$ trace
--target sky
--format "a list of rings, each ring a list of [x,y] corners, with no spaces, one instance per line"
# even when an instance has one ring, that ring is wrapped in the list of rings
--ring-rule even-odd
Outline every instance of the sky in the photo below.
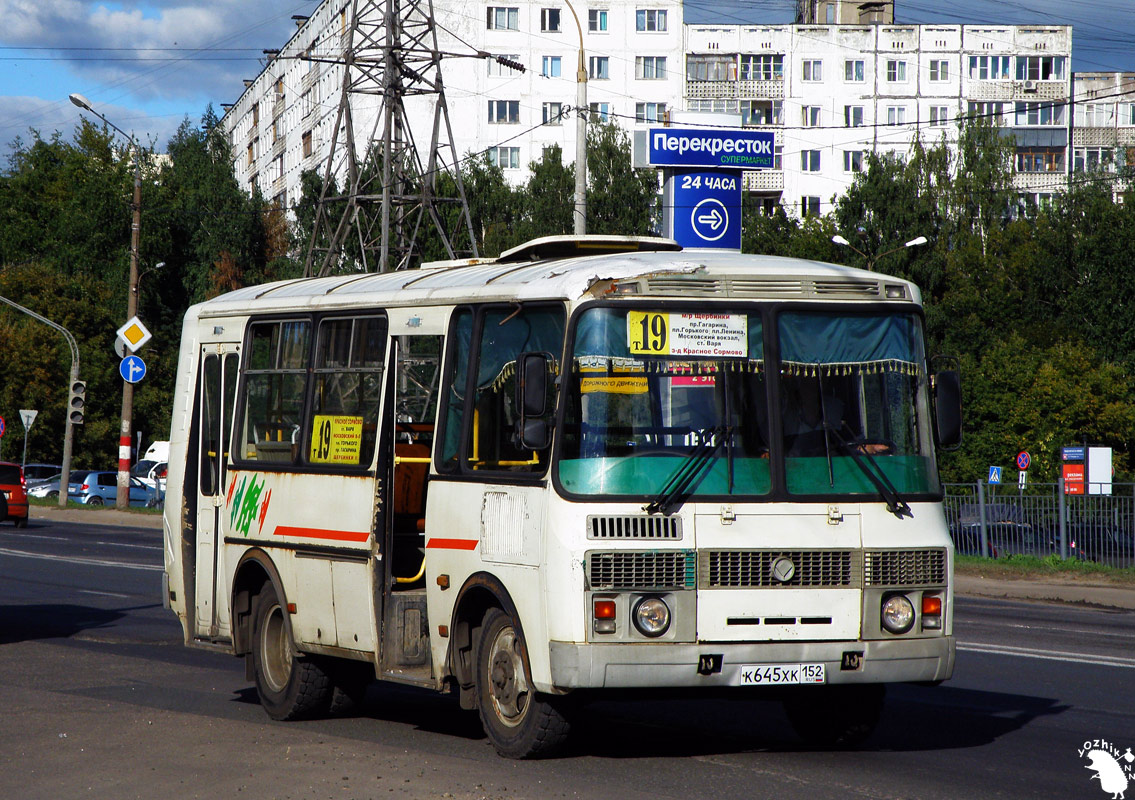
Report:
[[[243,90],[243,80],[257,76],[264,63],[263,49],[280,48],[296,30],[292,15],[309,15],[318,5],[318,0],[129,0],[94,2],[87,0],[0,0],[0,170],[6,169],[11,143],[18,137],[29,143],[32,129],[47,139],[57,131],[69,140],[81,111],[67,100],[69,93],[78,92],[112,122],[160,151],[184,119],[198,123],[210,103],[219,115],[221,104],[235,101]],[[1073,24],[1073,71],[1135,71],[1135,0],[895,0],[897,22],[967,24]],[[793,20],[795,0],[686,0],[686,18],[688,22],[781,23]]]

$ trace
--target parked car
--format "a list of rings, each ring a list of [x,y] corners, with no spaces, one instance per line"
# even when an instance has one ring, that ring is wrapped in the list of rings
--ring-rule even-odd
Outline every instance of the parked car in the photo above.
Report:
[[[61,473],[57,473],[49,478],[38,483],[27,490],[28,496],[43,499],[57,498],[59,493],[59,486]],[[85,474],[89,471],[72,471],[72,479],[75,480]]]
[[[158,461],[143,459],[135,464],[131,471],[131,475],[147,486],[154,489],[164,495],[165,480],[168,464],[164,461]]]
[[[992,502],[985,505],[986,529],[991,557],[997,558],[1015,554],[1045,556],[1054,552],[1055,545],[1048,531],[1027,520],[1022,509],[1014,504]],[[949,526],[957,554],[982,555],[981,540],[980,510],[978,504],[967,504],[960,507],[956,520]]]
[[[0,521],[11,520],[17,528],[23,528],[27,526],[28,520],[28,505],[25,480],[23,470],[19,464],[8,462],[0,462],[0,491],[3,495],[5,500]]]
[[[1135,545],[1130,534],[1116,529],[1107,521],[1090,519],[1073,521],[1067,524],[1068,554],[1071,557],[1100,562],[1122,567],[1135,565]]]
[[[62,468],[61,465],[41,463],[24,464],[24,474],[27,488],[30,488],[44,482],[57,478],[61,472]]]
[[[68,490],[68,498],[83,504],[95,506],[107,504],[114,505],[117,499],[117,489],[118,473],[114,471],[73,471],[71,477],[72,481]],[[154,503],[155,492],[135,478],[130,477],[129,506],[144,507]],[[74,480],[78,474],[79,480]]]

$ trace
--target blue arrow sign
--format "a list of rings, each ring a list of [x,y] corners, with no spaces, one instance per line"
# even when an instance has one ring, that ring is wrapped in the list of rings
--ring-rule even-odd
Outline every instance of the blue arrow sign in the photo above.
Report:
[[[122,378],[127,382],[132,384],[140,382],[145,376],[146,372],[146,366],[142,358],[135,355],[131,355],[124,358],[120,363],[119,371]]]
[[[674,171],[668,175],[667,190],[669,209],[668,229],[671,236],[685,247],[740,250],[741,244],[741,184],[740,173],[729,171]]]

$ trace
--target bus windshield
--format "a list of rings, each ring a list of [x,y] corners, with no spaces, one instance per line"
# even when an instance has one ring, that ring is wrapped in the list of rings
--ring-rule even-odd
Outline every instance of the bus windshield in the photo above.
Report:
[[[560,484],[569,494],[611,498],[688,496],[749,498],[861,496],[937,494],[940,490],[934,460],[921,322],[917,314],[821,310],[785,310],[769,318],[756,308],[633,309],[598,306],[584,310],[577,323],[565,381],[565,410],[557,472]],[[766,345],[780,356],[775,362],[766,359]]]

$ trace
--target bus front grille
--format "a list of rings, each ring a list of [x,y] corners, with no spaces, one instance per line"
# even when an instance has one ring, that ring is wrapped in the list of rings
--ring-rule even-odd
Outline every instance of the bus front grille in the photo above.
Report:
[[[703,588],[855,588],[859,585],[856,552],[851,550],[810,550],[788,551],[773,550],[751,551],[710,551],[702,551],[699,567],[699,585]]]
[[[674,516],[668,517],[644,516],[588,516],[587,521],[587,538],[599,540],[626,539],[663,540],[682,540],[681,518]]]
[[[865,564],[864,576],[866,586],[907,586],[944,585],[946,581],[946,554],[944,549],[926,549],[922,550],[886,550],[868,551],[864,552]]]
[[[658,551],[593,552],[588,554],[586,562],[589,588],[593,590],[660,589],[682,589],[695,587],[696,557],[694,551],[688,550]]]

